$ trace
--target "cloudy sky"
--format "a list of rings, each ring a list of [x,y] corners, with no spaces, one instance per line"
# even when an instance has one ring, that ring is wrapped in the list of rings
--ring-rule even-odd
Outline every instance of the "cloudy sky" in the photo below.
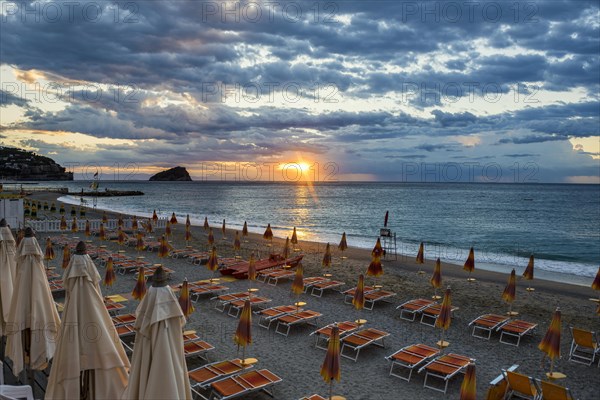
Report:
[[[560,0],[475,2],[351,1],[176,1],[87,2],[49,1],[0,1],[0,141],[4,144],[26,148],[51,157],[72,169],[80,179],[99,165],[103,178],[110,179],[118,169],[121,177],[144,178],[165,167],[185,165],[195,179],[295,179],[297,163],[303,163],[305,179],[421,181],[464,180],[500,182],[600,182],[600,22],[598,1],[564,1]]]

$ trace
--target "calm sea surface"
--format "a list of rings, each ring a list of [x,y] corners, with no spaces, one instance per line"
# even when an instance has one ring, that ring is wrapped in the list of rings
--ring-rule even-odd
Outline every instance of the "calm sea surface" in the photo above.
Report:
[[[514,267],[521,274],[531,253],[536,256],[536,275],[560,280],[565,273],[571,281],[589,285],[600,264],[600,185],[514,184],[374,183],[330,183],[322,184],[202,182],[152,182],[124,181],[118,182],[101,182],[100,188],[142,190],[146,196],[113,198],[98,198],[98,208],[149,216],[154,208],[163,217],[174,212],[183,219],[188,213],[194,224],[201,224],[206,216],[211,224],[219,229],[224,218],[228,227],[240,229],[246,220],[251,231],[262,233],[269,222],[276,236],[289,236],[293,227],[297,227],[300,240],[314,240],[338,244],[342,232],[346,232],[349,246],[371,248],[374,244],[388,209],[390,214],[388,227],[396,233],[398,252],[415,256],[419,241],[425,242],[425,257],[463,264],[471,245],[476,249],[477,267],[508,271]],[[50,183],[77,191],[87,187],[90,182],[77,181]],[[78,204],[79,197],[66,199]]]

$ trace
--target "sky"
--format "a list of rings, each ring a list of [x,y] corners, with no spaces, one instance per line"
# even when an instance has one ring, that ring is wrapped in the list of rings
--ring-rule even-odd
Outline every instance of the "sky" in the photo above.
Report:
[[[186,167],[194,180],[422,181],[600,183],[600,18],[598,1],[324,1],[35,1],[1,1],[0,8],[0,143],[45,154],[75,173],[76,179],[88,179],[98,170],[102,179],[146,179],[155,172],[178,165]]]

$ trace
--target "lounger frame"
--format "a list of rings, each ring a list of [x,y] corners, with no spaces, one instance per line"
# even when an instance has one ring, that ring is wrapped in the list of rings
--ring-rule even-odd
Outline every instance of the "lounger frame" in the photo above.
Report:
[[[341,356],[352,360],[356,362],[362,349],[370,345],[374,345],[380,347],[385,348],[385,338],[390,335],[389,333],[372,328],[368,328],[363,330],[353,333],[342,338],[342,347],[340,353]],[[344,349],[349,349],[353,352],[353,356],[348,354]],[[352,343],[353,338],[357,338],[356,343]]]

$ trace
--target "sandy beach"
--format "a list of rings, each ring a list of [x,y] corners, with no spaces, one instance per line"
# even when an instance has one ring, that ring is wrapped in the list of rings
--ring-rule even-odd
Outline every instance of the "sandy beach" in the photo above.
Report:
[[[526,292],[528,282],[521,279],[522,268],[517,270],[517,297],[511,308],[519,313],[518,318],[539,324],[533,336],[523,338],[519,347],[498,343],[499,333],[494,333],[489,341],[472,337],[469,322],[486,313],[505,314],[510,307],[500,298],[509,275],[475,269],[473,276],[476,282],[466,282],[468,274],[458,265],[442,264],[443,286],[452,288],[452,305],[459,307],[444,338],[451,343],[445,351],[474,358],[477,369],[477,398],[484,398],[490,382],[504,369],[519,363],[518,371],[540,380],[550,368],[549,360],[543,361],[543,354],[537,347],[550,323],[554,309],[560,307],[562,314],[562,358],[555,363],[555,370],[568,375],[558,383],[570,388],[578,399],[595,399],[600,391],[600,374],[597,365],[591,367],[567,361],[571,339],[569,326],[596,331],[600,330],[600,319],[595,313],[598,304],[588,299],[599,296],[589,285],[584,287],[537,279],[531,282],[535,292]],[[300,300],[307,303],[304,308],[322,313],[318,326],[346,320],[367,319],[366,326],[389,332],[384,349],[372,346],[361,351],[357,362],[342,357],[342,379],[334,385],[334,393],[350,399],[379,399],[402,398],[425,399],[458,399],[462,374],[452,380],[446,395],[423,387],[424,373],[414,373],[410,383],[389,375],[390,364],[384,357],[407,345],[421,343],[433,346],[440,338],[440,330],[419,323],[402,320],[396,307],[406,301],[418,298],[431,298],[434,292],[429,282],[433,269],[431,260],[419,266],[414,259],[399,256],[397,260],[388,258],[383,260],[384,275],[378,278],[366,277],[366,284],[377,284],[397,295],[388,303],[377,303],[373,310],[356,311],[351,305],[344,303],[344,295],[329,290],[320,298],[306,294],[296,296],[291,293],[289,280],[273,286],[258,282],[225,279],[220,282],[234,292],[256,287],[259,295],[272,299],[270,306],[287,305]],[[253,343],[247,350],[247,356],[256,357],[261,368],[267,368],[284,380],[275,387],[275,399],[290,400],[314,393],[328,394],[328,386],[318,373],[326,351],[314,347],[314,337],[309,335],[316,328],[307,326],[295,326],[288,337],[276,334],[273,325],[269,331],[258,326],[255,319],[253,329]],[[204,298],[194,304],[196,308],[186,326],[216,348],[208,354],[211,361],[223,360],[240,355],[232,339],[238,320],[214,309],[214,301]],[[329,272],[337,280],[344,282],[343,290],[355,287],[358,275],[365,272],[370,261],[370,252],[363,249],[350,248],[344,252],[345,260],[341,261],[337,243],[333,244],[333,266],[325,270],[321,265],[325,244],[301,241],[299,247],[303,256],[304,277],[319,276]],[[160,263],[175,271],[171,284],[180,283],[185,278],[191,281],[211,278],[214,274],[203,266],[191,264],[184,259],[159,259],[156,252],[143,252],[149,263]],[[281,252],[284,240],[275,238],[270,249],[260,234],[250,234],[247,242],[243,242],[241,255],[246,259],[253,250],[265,258],[270,251]],[[233,257],[233,231],[226,231],[227,240],[222,240],[221,225],[213,226],[219,257]],[[131,275],[118,275],[114,286],[102,288],[104,295],[131,293],[136,281]],[[204,251],[207,247],[207,235],[201,226],[193,226],[191,246]],[[176,248],[186,247],[183,237],[185,216],[178,215],[179,224],[175,225],[171,244]],[[45,201],[56,201],[57,194],[37,193],[30,198]],[[89,238],[97,245],[103,244],[115,252],[120,248],[116,242],[101,242],[96,236]],[[138,302],[130,299],[124,312],[134,312]],[[102,214],[88,209],[86,219],[97,219]],[[57,251],[58,256],[52,263],[60,271],[62,252]],[[47,237],[61,234],[40,232],[37,237],[40,242]],[[136,257],[134,247],[124,247],[128,256]],[[38,217],[47,218],[48,211],[38,211]],[[82,232],[67,235],[87,239]],[[190,369],[202,364],[196,361],[188,365]],[[263,393],[251,398],[268,398]],[[109,218],[116,218],[116,214],[108,213]],[[100,275],[104,275],[104,268],[99,268]],[[162,230],[152,234],[159,237]]]

